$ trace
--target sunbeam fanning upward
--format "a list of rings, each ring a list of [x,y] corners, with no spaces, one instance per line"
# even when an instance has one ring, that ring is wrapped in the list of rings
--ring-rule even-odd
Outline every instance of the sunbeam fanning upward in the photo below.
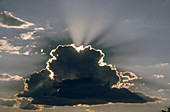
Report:
[[[83,43],[86,45],[92,40],[101,32],[110,26],[111,21],[113,21],[113,17],[109,16],[111,15],[111,11],[109,10],[111,7],[108,8],[108,4],[103,2],[104,1],[92,1],[91,3],[87,2],[90,0],[85,1],[81,1],[81,2],[77,0],[72,0],[74,1],[70,1],[64,2],[64,13],[66,26],[67,26],[71,35],[71,37],[76,46],[80,46],[84,40],[84,39],[87,40]]]

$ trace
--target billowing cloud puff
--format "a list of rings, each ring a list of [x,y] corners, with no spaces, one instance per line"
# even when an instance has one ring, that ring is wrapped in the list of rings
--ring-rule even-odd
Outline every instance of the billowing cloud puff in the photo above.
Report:
[[[31,23],[30,23],[21,19],[16,17],[12,15],[13,14],[7,11],[3,11],[5,12],[0,12],[0,27],[11,28],[26,28],[30,26],[33,26],[35,24]]]
[[[110,86],[118,84],[120,79],[119,78],[116,68],[111,65],[108,65],[105,63],[103,61],[104,54],[99,50],[94,50],[96,49],[91,48],[91,46],[87,46],[84,50],[82,46],[79,48],[75,49],[73,44],[73,48],[72,46],[60,46],[55,50],[52,51],[52,55],[53,57],[52,62],[48,62],[50,63],[46,64],[50,66],[46,68],[53,72],[54,74],[55,80],[57,80],[60,82],[64,80],[70,79],[71,80],[76,79],[87,78],[96,79],[100,80],[105,84],[109,82],[110,84]]]
[[[98,104],[106,104],[111,102],[114,103],[120,102],[125,103],[139,103],[154,102],[156,99],[148,97],[142,94],[138,94],[131,91],[125,88],[117,88],[122,81],[119,73],[116,68],[111,65],[104,63],[104,53],[100,50],[96,50],[90,46],[82,47],[84,46],[77,47],[73,44],[70,45],[59,45],[56,49],[52,50],[50,54],[51,54],[52,58],[47,61],[47,65],[45,69],[41,70],[40,72],[34,73],[25,81],[25,90],[17,95],[20,97],[32,97],[33,99],[31,103],[36,104],[54,105],[59,106],[70,105],[85,104],[89,105]],[[136,75],[129,72],[125,72],[124,77],[129,77],[129,80],[136,78]]]

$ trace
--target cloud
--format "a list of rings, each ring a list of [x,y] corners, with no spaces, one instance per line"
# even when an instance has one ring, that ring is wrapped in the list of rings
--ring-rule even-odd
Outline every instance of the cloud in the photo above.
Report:
[[[96,112],[94,110],[86,109],[87,112]]]
[[[31,50],[31,49],[37,47],[35,45],[31,45],[30,43],[30,45],[22,46],[15,46],[10,43],[9,43],[8,39],[0,39],[0,53],[6,53],[18,55],[29,55]],[[21,38],[25,38],[22,40],[28,40],[33,38],[34,39],[33,35],[32,37],[33,33],[32,35],[33,32],[27,32],[29,33],[20,34],[22,35]]]
[[[137,67],[141,68],[145,68],[146,67],[151,69],[152,68],[160,68],[169,67],[169,63],[158,63],[160,64],[149,65],[141,66],[143,65],[138,65],[132,66],[136,68]]]
[[[18,100],[20,104],[19,107],[19,108],[24,109],[31,110],[35,110],[39,109],[38,106],[36,106],[32,104],[31,105],[31,101],[25,98],[20,99]]]
[[[31,31],[33,32],[29,32],[20,34],[20,38],[24,40],[34,40],[35,37],[33,36],[36,31]]]
[[[24,78],[22,77],[17,75],[13,76],[9,75],[11,74],[4,73],[0,73],[0,81],[4,81],[15,80],[22,80]]]
[[[123,82],[119,73],[114,66],[111,65],[104,62],[104,54],[101,50],[97,50],[89,46],[84,47],[84,46],[77,47],[73,44],[69,45],[59,45],[56,49],[52,50],[50,54],[52,57],[47,61],[47,65],[45,69],[43,69],[39,72],[33,73],[29,78],[25,80],[25,90],[17,95],[19,97],[32,97],[33,99],[31,103],[34,104],[52,105],[59,106],[72,105],[85,104],[89,105],[98,104],[106,104],[111,102],[114,103],[118,102],[127,103],[140,103],[153,102],[158,99],[148,97],[141,93],[139,95],[125,88],[116,88]],[[129,80],[136,79],[137,76],[130,72],[125,72],[122,77],[127,77]]]
[[[6,52],[12,54],[20,54],[19,51],[22,47],[18,46],[12,46],[9,42],[8,44],[8,40],[6,40],[0,39],[0,52]]]
[[[130,88],[131,86],[135,86],[135,84],[131,81],[138,79],[142,79],[142,77],[138,77],[137,75],[132,72],[127,71],[125,72],[120,72],[119,74],[121,79],[119,85],[118,85],[114,87],[123,88]]]
[[[34,28],[34,31],[20,34],[20,37],[15,37],[23,40],[33,40],[36,39],[34,38],[39,36],[32,36],[38,31],[41,31],[45,29],[41,27],[37,28]]]
[[[39,107],[32,104],[31,105],[31,100],[27,98],[20,98],[10,99],[4,98],[0,98],[0,105],[6,107],[17,107],[21,109],[34,110],[38,110],[39,108]]]
[[[138,79],[137,75],[134,74],[134,73],[127,71],[125,72],[121,72],[120,74],[123,82],[127,82],[133,80]]]
[[[169,66],[169,63],[161,63],[159,64],[153,65],[150,67],[165,67]]]
[[[27,27],[32,26],[35,24],[31,23],[30,23],[21,19],[14,16],[13,16],[11,12],[5,11],[4,12],[0,12],[0,27],[11,28],[29,28]]]
[[[0,52],[4,51],[9,52],[15,51],[13,52],[20,50],[22,48],[18,46],[13,46],[9,43],[7,42],[9,41],[5,40],[0,39],[0,44],[1,48],[0,46]]]
[[[164,92],[166,90],[162,89],[159,89],[158,92]]]
[[[0,98],[0,104],[1,106],[12,107],[16,106],[17,102],[15,99],[10,99]]]
[[[152,75],[157,79],[166,77],[163,75]]]

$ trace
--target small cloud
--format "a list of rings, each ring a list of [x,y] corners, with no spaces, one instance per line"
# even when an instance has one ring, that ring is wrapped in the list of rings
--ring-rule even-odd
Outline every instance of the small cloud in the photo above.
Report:
[[[135,83],[129,82],[137,79],[141,79],[141,77],[139,77],[135,74],[132,72],[127,71],[125,72],[120,72],[120,74],[121,80],[119,86],[118,84],[118,88],[130,88],[132,86],[136,86],[133,84]]]
[[[159,89],[158,92],[164,92],[166,90],[162,89]]]
[[[162,63],[155,65],[157,66],[160,67],[158,66],[164,67],[169,65],[169,63]]]
[[[32,26],[35,24],[31,23],[30,23],[19,18],[12,15],[12,13],[7,11],[3,11],[5,12],[0,12],[0,27],[9,28],[29,28],[27,27]]]
[[[87,112],[96,112],[94,110],[86,109]]]
[[[153,77],[155,77],[157,79],[164,78],[164,75],[153,75]]]
[[[7,39],[7,37],[2,37],[3,39]]]
[[[45,29],[41,27],[40,27],[38,28],[34,28],[35,31],[40,31]]]
[[[120,74],[123,82],[128,82],[132,80],[139,79],[137,75],[132,72],[127,71],[125,72],[121,72],[121,74]]]
[[[22,80],[24,78],[22,77],[17,75],[13,76],[9,75],[11,74],[4,73],[0,73],[0,81],[4,81],[15,80]]]
[[[20,34],[20,37],[16,37],[14,38],[25,40],[33,40],[37,37],[39,36],[34,36],[35,33],[39,31],[44,30],[44,28],[40,27],[38,28],[34,28],[34,31]]]
[[[29,55],[30,53],[30,51],[26,51],[26,52],[22,54],[26,55]]]
[[[5,52],[13,54],[19,54],[19,50],[23,47],[17,46],[12,46],[9,42],[8,44],[8,40],[1,40],[0,38],[0,52]]]
[[[18,38],[25,40],[34,40],[35,38],[33,35],[38,31],[31,31],[33,32],[29,32],[20,34],[20,37]]]
[[[134,68],[162,68],[170,66],[169,65],[169,63],[158,63],[160,64],[148,65],[144,65],[146,66],[140,65],[131,66]]]

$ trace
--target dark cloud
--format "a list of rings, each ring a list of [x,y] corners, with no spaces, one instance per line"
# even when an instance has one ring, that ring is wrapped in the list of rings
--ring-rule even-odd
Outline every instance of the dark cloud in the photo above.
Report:
[[[127,103],[140,103],[153,102],[158,99],[147,97],[143,94],[138,95],[138,94],[131,91],[125,88],[117,88],[121,81],[120,76],[116,68],[103,62],[104,55],[102,51],[91,48],[91,46],[84,47],[76,47],[72,44],[73,45],[59,45],[56,49],[52,50],[50,54],[51,54],[52,58],[48,60],[47,64],[46,69],[41,70],[40,72],[34,73],[25,81],[25,90],[17,95],[20,97],[32,97],[33,99],[31,103],[36,104],[54,105],[59,106],[69,105],[86,104],[90,105],[97,104],[105,104],[110,102],[114,103],[118,102]],[[124,75],[130,78],[132,78],[129,72]]]
[[[101,60],[104,55],[104,54],[99,51],[97,51],[93,49],[89,46],[87,48],[80,52],[77,52],[77,51],[74,47],[70,46],[63,47],[61,45],[53,54],[56,58],[57,56],[57,60],[53,60],[53,62],[49,64],[49,69],[54,72],[55,75],[56,73],[56,80],[63,81],[61,80],[74,79],[88,78],[97,79],[101,80],[104,84],[110,81],[110,85],[114,85],[118,83],[119,81],[119,77],[116,72],[117,72],[112,66],[104,65],[104,64]]]
[[[24,109],[31,110],[35,110],[39,109],[39,108],[32,104],[31,104],[30,100],[24,98],[20,100],[19,99],[20,104],[19,108]]]
[[[1,13],[0,16],[1,20],[0,18],[1,21],[0,22],[9,26],[19,26],[25,23],[22,23],[24,22],[19,21],[16,19],[11,17],[5,13]]]
[[[0,105],[8,107],[14,107],[17,103],[18,102],[14,99],[8,99],[0,98]]]
[[[32,23],[30,23],[20,19],[12,15],[13,14],[7,11],[3,11],[5,12],[0,12],[0,27],[11,28],[26,28],[29,26],[35,25]]]
[[[17,107],[21,109],[34,110],[40,109],[38,107],[33,104],[31,104],[31,100],[27,98],[18,98],[12,99],[0,98],[0,104],[1,106],[10,107]]]

